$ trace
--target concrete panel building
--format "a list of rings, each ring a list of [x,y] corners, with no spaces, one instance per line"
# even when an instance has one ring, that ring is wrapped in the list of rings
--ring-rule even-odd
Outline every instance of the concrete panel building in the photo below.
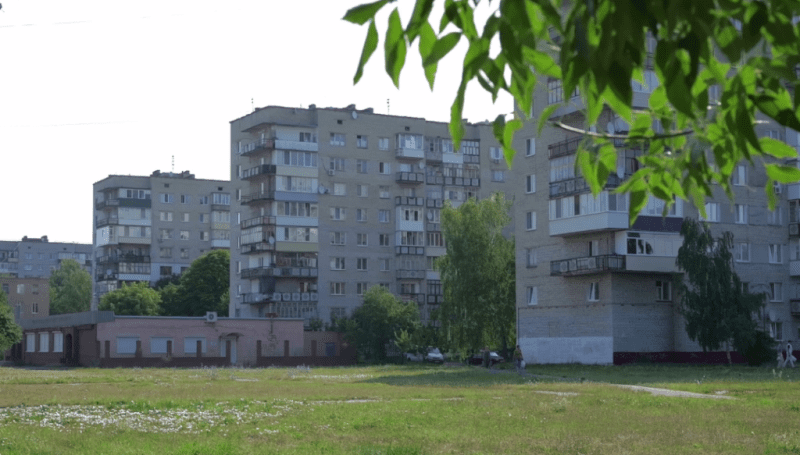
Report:
[[[259,109],[231,122],[231,178],[234,196],[232,203],[232,254],[230,315],[245,317],[299,317],[308,322],[316,317],[328,323],[334,318],[351,314],[362,302],[362,295],[372,285],[382,285],[405,300],[417,302],[424,320],[442,300],[442,288],[432,262],[445,252],[440,223],[440,211],[448,199],[455,207],[470,197],[484,198],[496,191],[505,191],[507,199],[513,197],[514,182],[497,146],[489,124],[468,124],[460,150],[455,150],[446,124],[417,118],[375,114],[372,109],[340,108],[318,108],[311,104],[308,109],[272,106]]]
[[[202,254],[213,249],[230,248],[230,211],[231,185],[228,181],[198,179],[187,171],[176,173],[155,171],[149,176],[132,176],[112,175],[94,184],[93,277],[93,304],[95,308],[100,296],[119,287],[125,282],[145,281],[153,284],[161,278],[182,273]]]
[[[49,278],[28,278],[6,277],[0,276],[0,291],[6,294],[8,304],[10,305],[17,320],[22,319],[30,319],[48,317],[50,305],[49,298]]]
[[[8,275],[23,278],[39,277],[48,278],[52,272],[60,267],[61,260],[69,259],[77,261],[86,271],[91,271],[92,246],[88,244],[57,242],[50,242],[47,236],[35,238],[25,236],[21,241],[0,241],[0,275]]]

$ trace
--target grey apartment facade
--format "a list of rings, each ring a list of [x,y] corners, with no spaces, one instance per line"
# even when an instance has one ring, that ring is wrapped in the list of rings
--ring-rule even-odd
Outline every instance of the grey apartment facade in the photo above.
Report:
[[[0,241],[0,275],[5,275],[22,278],[49,278],[52,272],[60,267],[61,262],[66,259],[76,260],[87,271],[91,271],[92,246],[88,244],[57,242],[50,242],[47,236],[35,238],[25,236],[19,241]]]
[[[317,108],[313,105],[306,109],[272,106],[259,109],[231,122],[232,247],[230,316],[243,317],[302,317],[308,322],[316,317],[328,323],[336,317],[349,316],[362,302],[364,292],[373,285],[382,285],[404,300],[417,303],[424,321],[443,299],[438,272],[432,269],[434,260],[446,252],[440,226],[441,210],[448,199],[455,207],[470,197],[483,198],[498,190],[512,198],[513,180],[487,124],[468,124],[460,151],[454,149],[446,124],[417,118],[375,114],[372,109],[340,108]]]
[[[228,249],[230,245],[230,213],[231,185],[229,181],[198,179],[187,171],[176,173],[155,171],[149,176],[134,176],[112,175],[93,184],[94,223],[93,236],[93,309],[103,294],[118,288],[125,282],[145,281],[153,284],[161,278],[181,273],[189,267],[194,259],[213,249]]]

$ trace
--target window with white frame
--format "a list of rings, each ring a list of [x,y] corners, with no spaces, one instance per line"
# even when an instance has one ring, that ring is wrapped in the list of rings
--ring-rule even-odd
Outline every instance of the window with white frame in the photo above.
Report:
[[[336,196],[346,196],[346,184],[342,183],[334,183],[333,194]]]
[[[116,337],[116,350],[117,354],[135,354],[137,347],[137,342],[139,341],[139,337]]]
[[[172,337],[150,337],[150,350],[151,354],[168,354],[168,342],[172,341]]]
[[[162,193],[160,195],[160,199],[161,203],[173,203],[174,199],[174,194]]]
[[[782,211],[780,207],[776,207],[775,210],[771,211],[767,210],[767,224],[772,225],[778,226],[782,225]]]
[[[379,210],[379,216],[378,218],[380,223],[389,223],[390,221],[390,211],[388,210]]]
[[[346,233],[344,232],[331,232],[330,235],[330,241],[331,245],[345,245],[346,243]]]
[[[390,198],[390,194],[389,187],[387,186],[380,186],[379,189],[379,197],[382,198]]]
[[[662,280],[656,280],[656,295],[657,293],[656,299],[659,301],[672,301],[671,289],[671,285],[672,286],[670,281]]]
[[[161,211],[159,214],[160,221],[165,222],[169,222],[173,221],[173,212],[169,211],[170,212]]]
[[[181,196],[180,194],[180,203],[183,204],[189,204],[191,199],[190,195],[186,195],[182,194]]]
[[[367,258],[357,258],[357,270],[360,271],[367,271]]]
[[[599,301],[600,297],[599,290],[599,282],[591,282],[589,288],[587,300],[590,301]]]
[[[367,220],[367,209],[356,209],[356,221],[362,222],[366,222]]]
[[[781,264],[783,262],[782,257],[782,245],[778,244],[768,244],[768,251],[769,263],[777,264]]]
[[[63,333],[59,332],[54,332],[53,335],[53,352],[63,352]]]
[[[719,203],[709,202],[705,203],[704,207],[706,214],[706,218],[699,214],[699,218],[701,221],[714,222],[720,222],[720,207]]]
[[[366,292],[368,288],[368,283],[366,282],[357,282],[356,285],[356,294],[359,295],[364,295]]]
[[[526,262],[526,266],[529,267],[535,267],[538,265],[537,252],[536,248],[527,248],[525,251]]]
[[[278,156],[278,164],[295,167],[317,167],[317,153],[297,151],[282,151]]]
[[[209,232],[207,231],[200,231],[200,240],[203,241],[209,241],[210,237]]]
[[[386,175],[391,173],[391,163],[379,162],[379,172],[380,174],[384,174]]]
[[[202,205],[208,205],[209,203],[209,197],[207,196],[200,196],[199,199],[199,204]]]
[[[733,169],[732,178],[732,184],[738,186],[745,186],[747,183],[746,175],[747,167],[744,165],[738,165]]]
[[[538,303],[538,286],[528,286],[526,289],[526,301],[528,306],[537,305]]]
[[[343,158],[331,157],[330,160],[330,169],[336,171],[344,171],[345,169],[346,164],[346,160]]]
[[[356,169],[358,173],[365,174],[368,172],[368,160],[358,159],[356,161]]]
[[[26,336],[26,352],[35,352],[36,346],[35,347],[36,341],[36,334],[34,333],[27,333]]]
[[[536,175],[531,174],[533,175],[530,175],[526,176],[526,193],[535,193],[536,189]]]
[[[357,238],[357,246],[368,246],[368,234],[364,233],[358,233],[356,234]]]
[[[180,233],[180,240],[189,240],[189,231],[187,230],[181,230]]]
[[[390,259],[387,259],[383,258],[385,259],[380,259],[380,271],[385,272],[390,271]]]
[[[536,228],[536,211],[526,212],[526,230],[535,230]]]
[[[379,234],[379,246],[390,246],[390,239],[389,234]]]
[[[190,220],[190,214],[188,213],[183,213],[181,214],[182,218],[182,222],[189,222]]]
[[[39,352],[49,352],[49,345],[50,333],[48,332],[40,332],[39,335]]]
[[[357,135],[356,138],[356,144],[357,148],[367,148],[368,144],[367,136],[361,135]]]
[[[783,300],[782,291],[782,283],[778,282],[769,282],[769,293],[770,301],[774,302],[778,302]]]
[[[330,282],[330,294],[333,295],[345,295],[345,282]]]
[[[330,269],[333,270],[345,270],[345,258],[343,257],[331,257],[330,262]]]
[[[330,214],[331,220],[334,220],[341,221],[346,219],[346,209],[341,207],[331,207],[330,210]]]
[[[498,162],[503,158],[503,152],[501,147],[490,147],[490,156],[493,161]]]
[[[435,263],[438,258],[439,257],[433,256],[427,256],[426,259],[426,270],[434,271],[435,269]]]
[[[312,132],[299,132],[299,142],[302,142],[317,143],[317,137],[316,133]]]
[[[389,148],[389,138],[382,137],[378,139],[378,146],[379,150],[388,150]]]
[[[330,133],[330,145],[334,146],[341,147],[345,146],[346,137],[345,134],[341,133]]]
[[[184,337],[184,354],[197,354],[197,346],[199,340],[201,353],[206,353],[207,349],[206,337]]]
[[[790,260],[794,261],[796,260],[800,260],[800,239],[792,239],[789,244],[790,252]]]
[[[750,249],[748,243],[736,243],[734,246],[734,257],[735,261],[740,262],[750,262]]]
[[[773,339],[778,341],[782,341],[783,337],[782,336],[782,322],[771,322],[770,325],[770,335]]]
[[[159,251],[159,257],[162,258],[171,258],[172,256],[172,248],[162,247]]]
[[[492,181],[497,182],[504,182],[505,180],[505,171],[499,170],[494,170],[496,171],[492,171]]]
[[[530,138],[526,139],[526,156],[531,156],[535,155],[536,151],[536,143],[535,138]]]
[[[735,218],[734,220],[736,224],[748,224],[748,205],[744,204],[734,204],[734,214]]]
[[[359,184],[358,186],[357,184],[357,195],[360,197],[368,197],[368,186]]]

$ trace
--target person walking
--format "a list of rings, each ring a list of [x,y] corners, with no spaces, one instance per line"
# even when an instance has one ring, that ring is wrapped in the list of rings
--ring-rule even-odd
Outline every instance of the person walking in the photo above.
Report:
[[[516,367],[518,373],[522,374],[524,371],[524,361],[521,349],[519,345],[516,345],[516,348],[514,352],[513,357]]]
[[[784,368],[785,367],[791,366],[791,368],[795,368],[795,362],[796,358],[793,355],[793,348],[791,342],[791,340],[787,340],[786,351],[786,359],[784,364]]]

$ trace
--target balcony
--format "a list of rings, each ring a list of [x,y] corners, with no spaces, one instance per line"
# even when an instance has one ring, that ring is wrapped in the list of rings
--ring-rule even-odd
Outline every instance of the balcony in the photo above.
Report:
[[[97,258],[97,264],[114,264],[122,262],[123,263],[151,263],[151,256],[147,255],[123,254],[121,255],[107,255],[101,256]]]
[[[271,138],[265,138],[257,141],[252,142],[248,144],[244,144],[240,145],[240,154],[245,156],[257,154],[263,152],[274,150],[275,146],[275,140]]]
[[[266,191],[264,192],[257,192],[241,196],[241,204],[246,205],[254,203],[271,201],[274,200],[275,191]]]
[[[289,150],[304,151],[317,152],[319,149],[318,143],[314,142],[296,141],[292,140],[276,139],[275,142],[275,148],[282,150]]]
[[[407,302],[414,302],[418,304],[425,304],[425,294],[419,293],[401,293],[399,296],[402,301]]]
[[[395,203],[398,207],[400,205],[411,206],[415,206],[424,207],[425,199],[421,197],[414,197],[396,196],[395,199]]]
[[[256,254],[264,252],[270,252],[275,251],[275,244],[267,241],[260,241],[262,242],[252,244],[242,245],[240,249],[241,254]]]
[[[242,295],[242,304],[260,304],[271,303],[273,294],[259,293],[246,293]]]
[[[800,236],[800,223],[789,223],[789,236],[792,237],[796,237]]]
[[[425,152],[422,148],[404,147],[398,147],[396,150],[396,157],[399,158],[416,159],[420,159],[425,158]]]
[[[793,261],[789,261],[789,275],[792,277],[800,277],[800,260],[791,260]]]
[[[276,218],[272,216],[262,216],[243,221],[241,224],[241,228],[242,230],[250,228],[256,226],[274,226],[276,223]]]
[[[561,197],[588,192],[590,191],[590,187],[583,177],[576,177],[574,178],[555,182],[551,182],[549,185],[550,198],[554,198]],[[605,188],[608,189],[612,189],[617,187],[622,183],[622,179],[615,174],[609,174]]]
[[[273,276],[278,277],[296,278],[307,277],[318,277],[318,269],[315,267],[276,267],[273,272]]]
[[[302,293],[298,292],[274,292],[271,297],[273,302],[315,302],[319,300],[318,293],[316,292],[306,292]]]
[[[269,277],[273,276],[273,272],[274,268],[271,266],[260,266],[262,267],[257,267],[242,269],[240,274],[242,279],[249,279],[258,278]]]
[[[418,184],[425,183],[425,177],[423,173],[419,172],[396,172],[396,183],[403,183]]]
[[[214,239],[212,240],[211,241],[211,248],[218,248],[225,249],[230,248],[230,239]]]
[[[792,183],[786,185],[787,191],[787,199],[790,200],[796,200],[800,199],[800,183]]]
[[[444,300],[444,295],[428,294],[427,297],[427,304],[431,305],[435,305],[442,304]]]
[[[395,255],[425,255],[425,248],[422,246],[395,246]]]
[[[442,154],[441,150],[437,150],[433,151],[428,150],[425,154],[425,157],[427,161],[436,162],[441,162],[442,160]]]
[[[117,207],[121,204],[119,199],[106,199],[108,200],[104,200],[98,201],[96,203],[96,210],[102,210],[109,207]]]
[[[610,254],[612,255],[606,255],[583,257],[553,261],[550,262],[551,269],[550,276],[570,276],[600,273],[607,271],[625,270],[625,261],[626,257],[622,255]]]
[[[118,216],[107,216],[109,217],[98,218],[96,224],[96,228],[105,227],[103,226],[111,225],[115,225],[119,224],[119,221]]]
[[[790,309],[792,316],[796,317],[800,317],[800,299],[791,299],[790,302]]]
[[[115,281],[118,279],[118,275],[115,271],[111,273],[102,273],[97,275],[97,279],[96,280],[97,282],[106,281]]]
[[[450,186],[470,186],[475,187],[480,186],[480,178],[464,177],[450,177],[444,176],[444,184]]]
[[[480,164],[480,155],[463,154],[463,162],[466,164]]]
[[[401,269],[397,269],[396,272],[396,279],[409,279],[420,280],[425,279],[426,275],[426,270],[417,270]]]
[[[277,166],[272,164],[263,164],[258,166],[242,171],[241,179],[244,180],[253,179],[254,177],[266,175],[275,175],[276,173]]]
[[[444,204],[443,200],[441,197],[437,198],[429,197],[427,198],[426,199],[426,206],[429,208],[442,208]]]
[[[549,158],[552,159],[564,156],[572,155],[576,152],[581,141],[582,137],[577,137],[554,143],[548,146],[549,154]]]
[[[629,229],[629,218],[627,212],[619,211],[606,211],[602,212],[552,220],[549,221],[549,235],[554,236],[565,236],[592,232],[622,230]]]
[[[426,176],[426,183],[430,185],[444,185],[444,177],[441,173],[438,173],[434,174],[430,174]]]

